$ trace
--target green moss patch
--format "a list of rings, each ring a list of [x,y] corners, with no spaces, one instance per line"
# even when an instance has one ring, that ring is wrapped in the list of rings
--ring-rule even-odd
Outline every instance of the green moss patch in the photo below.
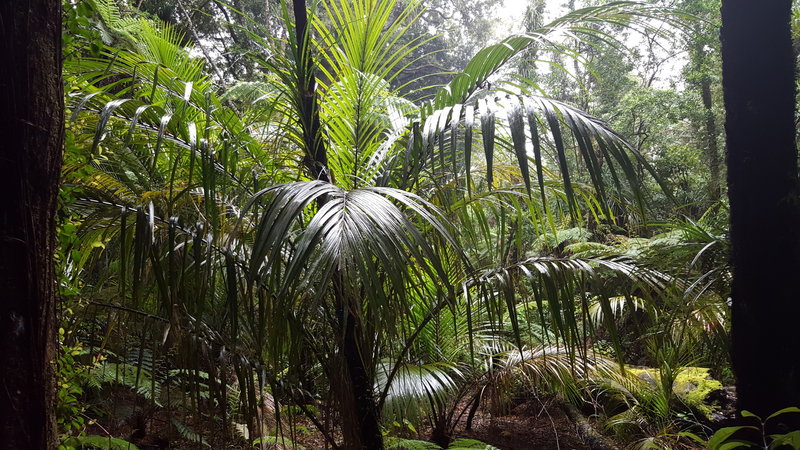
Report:
[[[689,406],[704,414],[708,419],[714,408],[705,402],[706,397],[713,391],[723,388],[722,383],[712,378],[709,374],[710,369],[698,367],[686,367],[678,374],[673,385],[673,392]]]
[[[722,383],[712,378],[709,374],[710,369],[699,367],[684,367],[679,373],[673,383],[673,393],[685,404],[693,410],[700,413],[709,418],[715,407],[704,401],[711,392],[723,388]],[[650,386],[657,388],[660,382],[660,374],[658,368],[626,367],[626,371]]]

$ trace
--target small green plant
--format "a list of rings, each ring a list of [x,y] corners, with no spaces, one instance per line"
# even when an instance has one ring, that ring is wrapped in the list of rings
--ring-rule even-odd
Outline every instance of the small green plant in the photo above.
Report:
[[[93,435],[94,436],[88,436],[72,437],[66,440],[59,448],[59,450],[63,448],[72,449],[89,449],[112,450],[138,450],[137,446],[127,441],[116,438]]]
[[[69,437],[82,434],[86,424],[83,416],[86,407],[81,400],[83,393],[83,386],[90,375],[87,369],[76,363],[75,356],[81,353],[81,346],[62,346],[57,365],[57,411],[56,415],[59,428],[65,437]],[[63,337],[63,329],[58,330]]]
[[[269,448],[289,448],[299,450],[305,450],[305,447],[289,439],[282,436],[270,435],[254,439],[251,444],[255,447],[265,445]]]
[[[396,438],[389,438],[386,442],[386,449],[407,450],[499,450],[498,448],[477,440],[464,438],[453,441],[446,449],[436,444],[427,441]]]
[[[80,341],[68,346],[64,344],[67,333],[63,327],[58,330],[59,340],[62,344],[59,348],[59,353],[57,363],[57,396],[56,419],[61,434],[59,450],[70,450],[83,447],[75,443],[86,436],[86,427],[93,422],[86,419],[86,411],[88,407],[83,398],[85,387],[97,384],[91,371],[92,367],[81,362],[76,358],[85,353]]]
[[[727,450],[739,448],[758,448],[766,450],[779,449],[800,449],[800,429],[786,429],[784,414],[800,414],[800,407],[788,407],[775,412],[764,419],[748,411],[741,411],[742,420],[752,424],[742,425],[722,428],[715,432],[707,442],[693,433],[680,433],[704,445],[710,450]],[[769,432],[775,428],[779,433]]]
[[[99,382],[92,372],[93,367],[80,362],[75,358],[86,353],[80,342],[70,345],[61,345],[57,365],[57,403],[56,416],[61,436],[58,450],[94,449],[109,450],[138,450],[137,446],[127,441],[109,436],[87,435],[86,428],[94,422],[86,419],[86,411],[89,407],[83,398],[85,388],[89,386],[96,386]],[[59,340],[63,343],[67,333],[62,327],[59,331]]]
[[[205,440],[203,436],[188,425],[177,419],[173,418],[171,421],[172,424],[181,435],[186,439],[194,443],[198,444],[211,449],[211,445]]]
[[[403,418],[402,420],[396,420],[392,422],[390,430],[383,431],[385,435],[391,433],[398,436],[406,436],[419,434],[417,430],[413,423],[407,419]]]

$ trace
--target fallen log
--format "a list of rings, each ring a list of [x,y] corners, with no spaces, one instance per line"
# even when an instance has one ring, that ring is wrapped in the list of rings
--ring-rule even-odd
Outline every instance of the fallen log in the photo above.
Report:
[[[578,436],[593,450],[617,450],[618,448],[611,440],[604,436],[595,429],[584,415],[573,405],[567,402],[561,402],[562,409],[572,422],[575,424]]]

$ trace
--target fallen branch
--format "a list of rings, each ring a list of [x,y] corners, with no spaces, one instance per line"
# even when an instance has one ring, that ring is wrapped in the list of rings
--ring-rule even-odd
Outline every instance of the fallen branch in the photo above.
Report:
[[[575,425],[578,435],[584,443],[588,445],[593,450],[617,450],[618,447],[612,443],[609,439],[601,434],[595,429],[584,415],[573,405],[567,402],[562,402],[562,407],[564,412]]]

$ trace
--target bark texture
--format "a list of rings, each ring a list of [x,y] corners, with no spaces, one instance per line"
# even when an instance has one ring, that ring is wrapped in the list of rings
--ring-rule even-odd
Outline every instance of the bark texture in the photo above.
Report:
[[[55,290],[53,255],[55,243],[55,216],[63,140],[63,90],[61,78],[61,0],[7,0],[0,2],[0,107],[0,190],[2,197],[0,213],[0,354],[3,358],[3,367],[0,371],[0,449],[52,449],[57,447],[54,416]]]
[[[763,417],[783,407],[800,405],[800,334],[797,329],[800,318],[800,284],[796,279],[800,270],[800,218],[797,194],[797,154],[795,142],[795,67],[790,30],[791,0],[759,2],[748,0],[724,0],[722,8],[722,29],[723,83],[726,113],[728,193],[730,199],[733,276],[732,296],[733,304],[732,330],[733,360],[740,409],[746,409]]]

